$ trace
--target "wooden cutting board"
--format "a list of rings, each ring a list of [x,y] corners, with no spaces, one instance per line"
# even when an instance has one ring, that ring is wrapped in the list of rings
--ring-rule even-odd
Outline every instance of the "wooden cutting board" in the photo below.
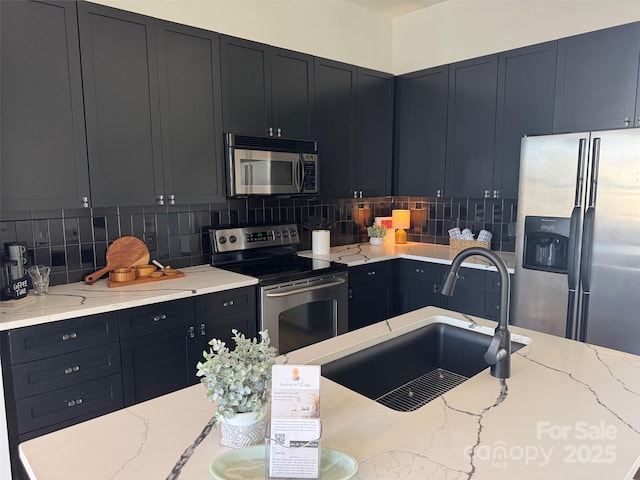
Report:
[[[92,284],[106,273],[118,268],[129,268],[136,265],[144,265],[149,263],[150,255],[147,247],[145,243],[137,237],[129,236],[124,236],[115,240],[108,248],[106,254],[106,266],[85,277],[85,284]]]
[[[110,280],[111,279],[107,280],[107,284],[109,288],[133,285],[145,283],[161,281],[175,279],[184,277],[186,275],[182,272],[178,270],[176,274],[170,275],[165,275],[158,277],[143,277],[133,280],[118,282]]]

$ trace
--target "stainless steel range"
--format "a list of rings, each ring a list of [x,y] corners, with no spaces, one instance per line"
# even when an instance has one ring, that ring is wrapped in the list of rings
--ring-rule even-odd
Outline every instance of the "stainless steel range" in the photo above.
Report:
[[[298,257],[296,247],[300,242],[297,226],[293,224],[260,226],[223,226],[210,228],[209,233],[212,254],[211,266],[258,278],[258,330],[268,330],[272,343],[281,354],[327,339],[347,331],[348,299],[347,266],[329,261]]]

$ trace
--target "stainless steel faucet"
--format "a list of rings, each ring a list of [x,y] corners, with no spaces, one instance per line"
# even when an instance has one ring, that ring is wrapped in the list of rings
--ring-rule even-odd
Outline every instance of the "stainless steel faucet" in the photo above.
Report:
[[[459,269],[463,261],[470,256],[477,255],[485,257],[495,265],[501,278],[500,320],[494,332],[493,338],[487,351],[484,355],[484,359],[491,367],[491,375],[497,378],[505,379],[510,377],[511,338],[508,328],[509,318],[510,280],[507,268],[503,260],[492,250],[476,247],[463,250],[457,254],[453,261],[450,269],[444,279],[441,289],[441,295],[452,296],[454,291]]]

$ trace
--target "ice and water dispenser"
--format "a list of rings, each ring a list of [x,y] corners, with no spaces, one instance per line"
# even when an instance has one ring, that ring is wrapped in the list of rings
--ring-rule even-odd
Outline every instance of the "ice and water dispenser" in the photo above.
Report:
[[[525,218],[524,249],[523,268],[567,274],[567,267],[570,233],[570,218],[527,216]]]

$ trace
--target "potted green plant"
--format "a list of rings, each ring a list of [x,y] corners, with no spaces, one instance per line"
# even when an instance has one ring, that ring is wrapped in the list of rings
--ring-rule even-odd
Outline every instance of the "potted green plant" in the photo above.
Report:
[[[271,368],[275,361],[277,350],[271,346],[267,330],[259,332],[260,342],[256,338],[248,339],[235,329],[231,329],[236,347],[231,351],[222,340],[216,339],[209,340],[210,350],[203,352],[204,360],[197,364],[197,373],[206,389],[206,395],[211,402],[218,402],[214,415],[217,423],[221,425],[221,443],[226,446],[236,448],[262,442],[264,435],[264,415],[271,385]]]
[[[372,224],[374,225],[367,227],[367,231],[369,238],[369,240],[372,245],[382,245],[384,242],[384,238],[388,229],[383,225]]]

